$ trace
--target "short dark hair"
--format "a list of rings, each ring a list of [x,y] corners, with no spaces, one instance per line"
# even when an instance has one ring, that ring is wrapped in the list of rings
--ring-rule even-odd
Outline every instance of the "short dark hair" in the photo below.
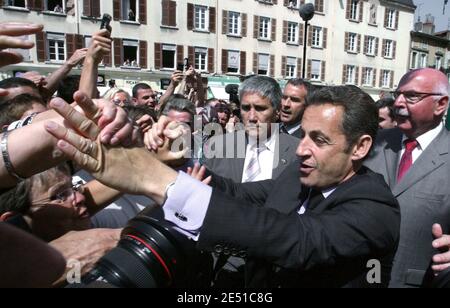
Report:
[[[394,107],[395,100],[392,98],[391,97],[387,97],[379,100],[376,103],[378,110],[385,108],[388,108],[389,112],[389,117],[393,120],[395,116]]]
[[[57,97],[59,97],[66,101],[68,103],[72,103],[74,94],[79,88],[80,80],[81,76],[77,75],[70,75],[72,76],[68,76],[61,81],[60,80],[59,86],[57,92]]]
[[[307,91],[308,95],[312,95],[315,89],[314,85],[307,81],[301,78],[295,78],[288,80],[288,81],[286,85],[291,85],[295,87],[301,87],[301,86],[305,87],[306,91]]]
[[[332,87],[325,87],[316,91],[307,98],[306,109],[311,106],[330,104],[336,106],[341,106],[344,110],[342,125],[341,129],[345,136],[348,144],[347,153],[355,145],[360,137],[364,135],[370,135],[375,142],[378,130],[378,110],[371,96],[357,87],[353,86],[334,86]]]
[[[170,96],[162,111],[161,110],[161,114],[167,116],[170,111],[173,110],[180,112],[187,112],[192,115],[192,123],[193,123],[195,115],[196,115],[196,108],[194,104],[189,100],[184,97],[184,96],[179,94],[175,94],[175,95]]]
[[[31,206],[30,194],[31,190],[31,184],[30,180],[26,180],[17,184],[15,187],[1,193],[0,196],[0,216],[8,212],[16,212],[24,215],[27,213]]]
[[[4,103],[0,105],[0,128],[4,126],[4,125],[8,125],[18,120],[20,120],[25,112],[31,109],[33,104],[36,103],[40,104],[46,108],[46,104],[44,100],[40,97],[39,97],[26,93],[19,95]]]
[[[137,98],[138,96],[138,91],[142,89],[148,90],[146,89],[148,89],[152,90],[151,86],[145,83],[139,83],[134,86],[132,90],[132,94],[133,98]]]
[[[134,121],[136,121],[143,117],[144,115],[148,115],[152,118],[154,122],[157,122],[157,116],[155,110],[149,106],[143,105],[136,106],[132,105],[127,105],[122,108],[126,111],[127,111],[129,117]]]
[[[3,89],[8,89],[22,87],[29,87],[37,91],[39,91],[39,90],[35,83],[25,78],[17,77],[11,77],[0,81],[0,88]],[[0,97],[0,103],[6,102],[4,97]]]

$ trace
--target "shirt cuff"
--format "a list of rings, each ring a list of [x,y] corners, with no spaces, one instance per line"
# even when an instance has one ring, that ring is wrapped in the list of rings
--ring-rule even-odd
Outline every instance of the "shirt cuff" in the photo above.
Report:
[[[209,186],[195,179],[183,172],[179,172],[174,185],[169,189],[168,193],[167,200],[163,206],[164,215],[166,220],[173,223],[183,230],[187,231],[193,235],[197,235],[203,224],[212,194],[212,187]]]

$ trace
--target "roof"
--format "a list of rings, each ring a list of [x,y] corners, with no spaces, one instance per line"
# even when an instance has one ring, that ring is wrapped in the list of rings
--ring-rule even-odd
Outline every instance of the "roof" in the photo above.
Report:
[[[416,7],[413,2],[413,0],[387,0],[387,2],[392,2],[400,4],[407,6],[408,6],[415,9]]]

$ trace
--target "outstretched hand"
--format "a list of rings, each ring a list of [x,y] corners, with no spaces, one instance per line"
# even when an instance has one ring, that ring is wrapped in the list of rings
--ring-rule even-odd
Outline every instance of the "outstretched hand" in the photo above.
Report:
[[[450,235],[445,235],[440,224],[434,224],[432,230],[432,232],[435,239],[432,244],[433,248],[437,249],[442,252],[433,256],[433,263],[432,267],[433,271],[437,274],[441,272],[450,267]]]

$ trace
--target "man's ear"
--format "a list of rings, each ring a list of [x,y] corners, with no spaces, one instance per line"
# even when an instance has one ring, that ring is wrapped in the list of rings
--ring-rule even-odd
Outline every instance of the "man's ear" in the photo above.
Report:
[[[444,114],[447,111],[448,107],[449,100],[449,96],[442,96],[437,102],[435,108],[434,113],[436,116],[440,116]]]
[[[0,215],[0,220],[1,222],[5,222],[11,218],[17,215],[17,214],[18,213],[14,212],[8,211],[10,212],[5,212],[4,214]]]
[[[373,138],[369,135],[364,135],[360,137],[358,141],[354,146],[352,150],[352,160],[355,161],[360,161],[362,160],[368,155],[373,143]]]

